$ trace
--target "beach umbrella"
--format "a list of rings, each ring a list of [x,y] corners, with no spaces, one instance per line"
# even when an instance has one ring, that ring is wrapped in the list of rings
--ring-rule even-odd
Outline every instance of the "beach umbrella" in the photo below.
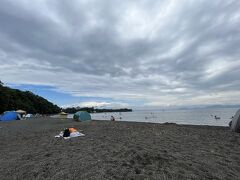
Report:
[[[19,114],[26,114],[26,111],[22,110],[17,110],[16,112]]]

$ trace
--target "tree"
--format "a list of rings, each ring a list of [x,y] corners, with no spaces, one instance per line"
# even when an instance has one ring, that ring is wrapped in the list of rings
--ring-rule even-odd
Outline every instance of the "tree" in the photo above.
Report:
[[[0,85],[0,114],[4,112],[4,111],[22,109],[28,112],[28,113],[32,113],[51,114],[55,114],[60,112],[60,108],[47,100],[37,95],[36,95],[29,91],[21,91],[16,89],[12,89],[8,87]]]

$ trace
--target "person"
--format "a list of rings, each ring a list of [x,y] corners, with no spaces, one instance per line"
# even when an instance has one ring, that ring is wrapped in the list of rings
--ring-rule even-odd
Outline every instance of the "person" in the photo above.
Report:
[[[78,131],[74,128],[68,128],[70,133],[73,133]]]
[[[17,114],[17,120],[21,120],[21,115],[19,114]]]
[[[229,123],[229,127],[231,128],[232,124],[232,119]]]
[[[111,121],[115,121],[115,120],[114,116],[111,116]]]
[[[63,137],[69,137],[70,135],[70,133],[69,128],[66,128],[63,132]]]

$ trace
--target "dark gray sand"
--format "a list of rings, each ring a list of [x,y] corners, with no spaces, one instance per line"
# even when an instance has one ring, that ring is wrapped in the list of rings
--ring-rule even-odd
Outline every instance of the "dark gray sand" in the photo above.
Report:
[[[37,119],[9,122],[0,122],[0,180],[27,179],[54,179],[58,180],[63,179],[157,179],[230,179],[228,180],[240,179],[240,134],[231,132],[227,127],[188,126],[169,124],[157,124],[143,123],[121,122],[98,121],[84,122],[75,122],[72,120],[49,119]],[[74,127],[83,131],[87,135],[84,137],[74,138],[66,140],[54,138],[64,127]]]

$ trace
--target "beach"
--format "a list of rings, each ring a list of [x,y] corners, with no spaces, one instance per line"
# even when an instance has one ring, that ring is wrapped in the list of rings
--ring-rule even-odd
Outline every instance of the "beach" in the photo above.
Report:
[[[167,123],[163,124],[128,122],[93,121],[83,122],[77,122],[71,119],[37,118],[33,119],[8,122],[0,122],[0,179],[8,180],[19,179],[99,179],[188,179],[222,179],[237,180],[240,176],[240,134],[231,132],[228,127],[183,125],[171,124]],[[54,136],[67,127],[73,127],[85,134],[85,136],[65,140],[61,138],[55,138]]]

